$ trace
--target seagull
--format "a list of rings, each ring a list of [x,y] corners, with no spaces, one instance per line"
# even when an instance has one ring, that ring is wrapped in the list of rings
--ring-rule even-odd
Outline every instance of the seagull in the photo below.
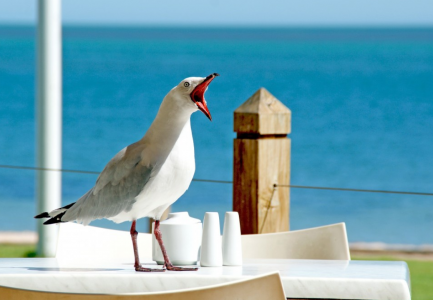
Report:
[[[192,181],[195,170],[194,148],[190,122],[191,113],[200,110],[212,121],[204,95],[210,83],[219,74],[214,73],[206,77],[190,77],[183,80],[165,96],[154,120],[143,138],[119,151],[108,163],[98,177],[94,186],[75,202],[49,212],[40,213],[34,218],[49,218],[44,225],[75,221],[87,226],[92,220],[106,218],[117,223],[132,221],[130,232],[132,240],[135,261],[134,265],[135,271],[149,272],[170,270],[175,271],[192,271],[198,268],[185,268],[173,266],[165,250],[160,230],[160,219],[164,211],[180,197],[184,194]],[[164,257],[164,265],[162,269],[145,268],[140,264],[137,243],[136,221],[144,217],[149,217],[155,219],[154,233]]]

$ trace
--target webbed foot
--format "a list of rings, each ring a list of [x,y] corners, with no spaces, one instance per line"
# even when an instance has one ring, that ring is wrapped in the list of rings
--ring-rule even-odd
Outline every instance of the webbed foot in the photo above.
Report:
[[[140,264],[139,266],[135,266],[135,271],[140,272],[165,272],[166,269],[162,268],[164,269],[155,269],[142,267]]]
[[[199,268],[183,267],[178,267],[174,266],[171,264],[169,265],[165,265],[166,269],[170,271],[197,271],[198,269]]]

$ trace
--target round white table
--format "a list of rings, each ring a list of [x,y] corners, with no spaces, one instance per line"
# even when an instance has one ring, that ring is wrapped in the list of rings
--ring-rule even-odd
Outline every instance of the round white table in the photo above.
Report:
[[[297,260],[281,259],[266,259],[246,260],[242,266],[236,267],[201,267],[195,272],[183,272],[145,273],[135,272],[132,262],[108,261],[87,261],[61,260],[53,258],[1,258],[0,263],[0,286],[4,286],[25,289],[75,293],[138,293],[175,290],[211,285],[247,278],[275,271],[279,271],[287,298],[328,299],[393,299],[406,300],[411,299],[409,271],[406,262],[370,261]],[[159,268],[151,260],[142,260],[149,266]]]

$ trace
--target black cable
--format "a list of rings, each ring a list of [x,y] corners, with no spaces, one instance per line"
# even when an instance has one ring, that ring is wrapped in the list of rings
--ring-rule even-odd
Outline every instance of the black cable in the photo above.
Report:
[[[297,185],[293,185],[275,184],[274,187],[284,187],[306,189],[326,190],[337,191],[361,192],[374,193],[399,194],[409,195],[424,196],[433,196],[433,193],[414,192],[396,191],[375,190],[363,189],[342,188],[326,187],[305,186]],[[60,169],[44,168],[23,166],[5,165],[0,165],[0,168],[18,169],[29,170],[35,170],[65,172],[73,173],[90,174],[100,174],[100,172],[92,171],[75,170],[65,169]],[[216,183],[225,184],[232,184],[234,181],[215,180],[205,179],[193,179],[193,181],[198,182]]]
[[[38,170],[45,171],[50,171],[65,172],[74,173],[93,174],[98,174],[101,172],[92,171],[72,170],[66,169],[62,169],[44,168],[34,167],[20,166],[4,165],[0,165],[0,168],[20,169],[27,170],[35,170],[40,171]]]
[[[340,191],[362,192],[375,193],[399,194],[409,195],[428,196],[433,196],[433,193],[412,192],[398,191],[373,190],[363,189],[342,188],[324,187],[304,186],[294,185],[290,185],[276,184],[273,186],[278,187],[288,187],[292,188],[309,189],[327,190]]]
[[[68,169],[60,169],[46,168],[34,167],[22,166],[4,165],[0,165],[0,168],[19,169],[25,170],[46,171],[53,171],[71,173],[93,174],[97,174],[96,175],[100,174],[100,172],[92,171],[74,170]],[[201,179],[193,179],[193,181],[200,182],[218,183],[227,184],[231,184],[234,182],[230,181],[219,180]]]

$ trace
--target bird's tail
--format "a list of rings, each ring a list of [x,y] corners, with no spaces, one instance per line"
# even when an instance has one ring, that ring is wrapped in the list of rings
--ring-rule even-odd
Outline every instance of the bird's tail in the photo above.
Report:
[[[62,218],[69,208],[71,208],[75,203],[75,202],[54,210],[50,212],[44,212],[33,217],[37,219],[42,218],[50,218],[42,224],[46,225],[60,223],[66,222],[67,221],[62,221]]]

